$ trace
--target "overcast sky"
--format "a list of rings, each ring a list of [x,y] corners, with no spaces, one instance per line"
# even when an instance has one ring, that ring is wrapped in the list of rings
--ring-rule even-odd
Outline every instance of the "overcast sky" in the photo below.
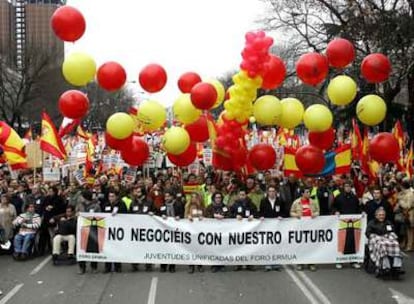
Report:
[[[179,93],[176,83],[180,74],[189,71],[194,71],[204,78],[217,77],[237,68],[241,60],[240,53],[244,44],[244,35],[247,31],[258,29],[259,25],[254,22],[265,12],[264,4],[259,0],[115,0],[69,0],[67,4],[74,6],[81,10],[87,22],[87,29],[83,37],[74,44],[67,44],[66,51],[81,50],[91,54],[95,59],[98,65],[110,60],[118,61],[126,68],[129,81],[137,81],[139,70],[149,63],[159,63],[167,70],[168,78],[167,86],[161,93],[150,96],[166,105],[171,105]]]

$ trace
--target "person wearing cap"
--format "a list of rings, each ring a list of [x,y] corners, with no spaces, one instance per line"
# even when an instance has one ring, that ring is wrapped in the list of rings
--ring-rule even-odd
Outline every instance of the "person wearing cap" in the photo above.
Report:
[[[320,210],[319,209],[319,205],[316,201],[311,198],[311,193],[312,189],[308,187],[304,187],[306,188],[301,189],[301,197],[295,200],[292,205],[290,211],[290,216],[300,219],[303,217],[309,217],[313,218],[319,215]],[[316,271],[316,265],[310,263],[309,268],[312,271]],[[298,264],[296,267],[297,270],[303,270],[303,265]]]
[[[84,212],[93,213],[101,212],[101,208],[99,203],[95,200],[93,200],[93,195],[91,191],[85,189],[81,193],[79,203],[76,207],[75,211],[77,216],[78,216],[80,212]],[[78,273],[82,275],[86,272],[86,262],[82,261],[78,263],[79,265],[79,271]],[[97,273],[97,266],[98,266],[97,262],[91,262],[90,265],[92,274],[93,273]]]

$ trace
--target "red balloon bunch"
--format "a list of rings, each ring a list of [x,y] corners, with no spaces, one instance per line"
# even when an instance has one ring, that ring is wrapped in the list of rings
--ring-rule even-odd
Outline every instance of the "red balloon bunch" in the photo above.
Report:
[[[73,119],[79,119],[86,115],[89,108],[89,101],[87,96],[83,92],[76,90],[68,90],[61,95],[58,101],[58,105],[60,113],[65,117]]]
[[[388,79],[392,69],[390,61],[388,57],[383,54],[379,53],[375,53],[369,55],[364,58],[361,64],[361,71],[362,75],[368,82],[373,83],[379,83],[384,81]]]
[[[396,162],[400,157],[400,150],[398,142],[394,135],[392,133],[384,132],[376,135],[372,139],[369,144],[369,153],[372,159],[378,162],[383,163]]]
[[[335,132],[333,128],[331,128],[326,131],[322,132],[309,132],[308,136],[310,144],[323,150],[329,150],[332,146],[335,140]]]
[[[245,46],[242,52],[242,56],[243,60],[240,66],[241,69],[247,72],[249,77],[253,78],[264,73],[265,64],[269,59],[269,49],[273,43],[273,39],[265,34],[262,30],[257,32],[250,32],[246,33],[245,38]]]
[[[181,92],[184,93],[190,93],[192,88],[198,83],[202,81],[201,77],[196,73],[194,72],[188,72],[183,74],[182,74],[178,80],[178,86]]]
[[[217,128],[217,137],[215,141],[216,150],[213,154],[213,166],[218,169],[227,170],[239,171],[246,163],[247,157],[247,149],[241,143],[242,139],[244,135],[244,132],[240,124],[235,121],[224,121],[223,125]]]
[[[341,38],[337,38],[328,43],[326,51],[326,55],[330,66],[337,68],[343,68],[352,62],[355,58],[355,50],[353,44],[348,40]]]
[[[191,124],[185,125],[185,128],[189,134],[192,141],[199,142],[203,142],[208,140],[209,138],[208,119],[205,114],[204,114],[200,116],[198,120]]]
[[[188,166],[192,163],[193,163],[197,156],[197,149],[196,145],[193,141],[187,149],[187,150],[182,153],[178,155],[167,154],[168,159],[174,164],[177,166],[184,167]]]
[[[255,169],[260,170],[267,170],[271,169],[275,165],[276,159],[276,153],[274,149],[271,145],[267,144],[257,144],[249,151],[248,158],[250,163]]]
[[[165,70],[161,65],[157,64],[149,64],[142,69],[139,74],[139,82],[142,88],[146,91],[150,93],[154,93],[158,92],[163,89],[166,84],[167,80],[167,74]]]
[[[296,63],[296,69],[297,75],[301,81],[307,84],[315,86],[321,82],[325,79],[329,71],[328,61],[327,61],[326,57],[318,53],[308,53],[301,56]]]
[[[110,92],[116,91],[122,88],[126,81],[127,76],[123,66],[116,62],[107,62],[100,66],[97,72],[97,80],[99,85],[104,89]]]
[[[51,18],[51,26],[53,30],[57,37],[64,41],[70,42],[74,42],[82,37],[85,31],[86,27],[86,23],[84,18],[81,12],[75,8],[67,5],[64,5],[57,9],[53,14]]]
[[[325,165],[325,158],[322,150],[312,145],[307,145],[299,148],[295,155],[295,161],[297,166],[303,174],[317,174],[322,171]]]
[[[126,163],[133,166],[140,166],[144,164],[148,159],[150,153],[148,144],[138,136],[134,135],[133,135],[129,145],[128,146],[124,146],[121,151],[121,156]]]
[[[192,104],[198,109],[203,110],[208,110],[212,107],[213,107],[217,99],[217,92],[215,88],[212,84],[203,82],[199,82],[201,83],[195,84],[191,90],[191,96],[190,94]]]
[[[275,89],[280,86],[283,82],[286,76],[286,67],[284,61],[279,57],[274,55],[270,55],[269,60],[265,63],[264,68],[262,76],[262,88],[269,90]]]

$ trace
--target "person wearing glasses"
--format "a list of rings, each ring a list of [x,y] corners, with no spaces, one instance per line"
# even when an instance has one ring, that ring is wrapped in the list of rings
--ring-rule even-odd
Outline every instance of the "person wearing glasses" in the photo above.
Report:
[[[320,210],[319,205],[315,200],[311,199],[311,188],[306,187],[302,189],[301,197],[295,200],[292,205],[290,211],[290,216],[300,219],[303,217],[309,217],[313,218],[319,215]],[[312,271],[316,271],[316,265],[310,263],[309,268]],[[300,271],[303,270],[303,265],[296,265],[296,269]]]

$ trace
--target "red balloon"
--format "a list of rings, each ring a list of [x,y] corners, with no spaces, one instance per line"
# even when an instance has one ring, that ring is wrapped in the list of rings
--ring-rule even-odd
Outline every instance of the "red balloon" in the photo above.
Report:
[[[325,165],[325,159],[324,154],[322,150],[312,145],[307,145],[299,148],[295,155],[295,161],[297,166],[303,174],[316,174],[322,171]]]
[[[392,69],[390,61],[388,57],[383,54],[379,53],[375,53],[367,56],[363,59],[361,66],[361,71],[362,75],[368,82],[373,83],[379,83],[384,81],[388,79]]]
[[[207,119],[205,115],[201,115],[197,121],[191,124],[185,125],[185,128],[189,134],[192,141],[199,142],[203,142],[209,139],[209,135],[208,124]]]
[[[385,163],[396,162],[400,157],[400,150],[399,145],[397,140],[392,133],[384,132],[382,133],[378,133],[370,142],[369,147],[369,151],[371,158],[381,163]]]
[[[105,141],[107,145],[111,148],[115,150],[121,150],[124,148],[122,147],[126,147],[130,146],[132,138],[132,135],[126,139],[120,140],[113,138],[109,133],[105,132]]]
[[[181,167],[185,167],[193,163],[197,156],[197,151],[196,144],[192,142],[189,146],[186,151],[181,154],[177,155],[167,154],[168,159],[174,164]]]
[[[150,152],[149,151],[149,147],[147,143],[139,137],[137,136],[132,136],[131,140],[130,145],[124,147],[121,151],[121,156],[126,163],[133,166],[140,166],[144,164],[147,160],[149,157]]]
[[[123,66],[116,62],[107,62],[100,66],[97,72],[97,80],[99,85],[104,89],[111,92],[116,91],[122,88],[126,81],[127,76]]]
[[[68,90],[61,95],[58,101],[59,110],[63,116],[68,118],[75,119],[79,119],[86,115],[89,108],[89,101],[87,96],[83,92],[76,90]]]
[[[269,59],[264,66],[264,72],[262,76],[263,81],[262,82],[262,88],[268,90],[275,89],[280,86],[283,82],[285,78],[286,74],[286,68],[283,60],[279,57],[271,54]]]
[[[212,84],[203,82],[196,84],[191,90],[191,101],[193,104],[197,109],[206,110],[210,109],[215,103],[217,99],[217,92],[215,88]]]
[[[275,165],[276,159],[276,153],[272,146],[268,144],[256,144],[250,151],[248,156],[250,164],[256,169],[259,170],[267,170],[271,169]]]
[[[297,75],[300,79],[303,82],[310,85],[316,85],[323,81],[326,77],[328,73],[329,69],[328,62],[325,56],[318,53],[308,53],[301,56],[296,63],[296,69]]]
[[[223,155],[223,153],[219,152],[213,151],[212,160],[212,164],[214,168],[226,171],[231,171],[232,169],[232,164],[231,159],[227,156]]]
[[[352,62],[355,58],[355,50],[353,44],[348,40],[341,38],[337,38],[328,43],[326,51],[326,55],[330,66],[337,68],[342,68],[346,66]]]
[[[322,132],[309,132],[309,136],[308,134],[310,144],[319,148],[323,150],[329,150],[332,146],[335,140],[335,132],[333,128],[331,128],[326,131]]]
[[[86,23],[84,18],[81,12],[77,9],[71,6],[65,5],[57,9],[53,14],[51,18],[51,26],[54,32],[61,40],[69,42],[73,42],[81,38],[85,31],[86,27]]]
[[[188,72],[181,75],[178,81],[178,86],[181,92],[184,93],[190,93],[193,86],[202,81],[201,77],[196,73],[192,72]]]
[[[139,74],[139,82],[142,88],[148,92],[153,93],[158,92],[163,89],[167,81],[167,75],[165,69],[161,66],[157,64],[149,64],[143,68]]]

